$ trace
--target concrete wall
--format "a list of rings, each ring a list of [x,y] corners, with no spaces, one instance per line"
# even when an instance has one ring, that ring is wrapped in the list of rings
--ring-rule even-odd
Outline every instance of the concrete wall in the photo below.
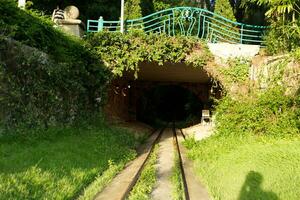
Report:
[[[250,58],[252,58],[259,53],[260,47],[259,45],[252,45],[240,44],[220,43],[208,43],[208,46],[210,50],[215,57],[218,57],[224,59],[241,57]]]

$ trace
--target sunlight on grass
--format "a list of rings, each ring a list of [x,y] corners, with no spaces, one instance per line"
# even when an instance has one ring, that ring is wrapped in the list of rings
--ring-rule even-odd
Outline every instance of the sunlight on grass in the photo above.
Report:
[[[257,199],[272,200],[281,199],[298,200],[300,195],[300,138],[297,136],[287,139],[274,139],[267,137],[252,137],[240,139],[235,137],[229,137],[220,139],[221,137],[216,136],[201,142],[189,142],[190,151],[190,155],[195,161],[195,166],[197,173],[207,185],[212,196],[216,199],[229,200],[236,199],[240,200],[253,199]]]
[[[72,199],[79,196],[83,189],[97,177],[102,174],[109,166],[108,160],[112,160],[117,165],[124,163],[134,158],[136,154],[134,148],[136,144],[136,140],[133,135],[123,129],[106,127],[93,127],[87,129],[65,128],[48,130],[41,134],[34,135],[12,136],[4,136],[0,138],[0,199]]]

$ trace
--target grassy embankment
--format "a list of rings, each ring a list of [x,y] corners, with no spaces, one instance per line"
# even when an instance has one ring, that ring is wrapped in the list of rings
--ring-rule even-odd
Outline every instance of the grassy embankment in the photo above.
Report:
[[[48,130],[22,135],[1,136],[0,141],[0,180],[0,199],[71,199],[78,196],[86,186],[96,179],[96,181],[84,194],[80,199],[90,199],[101,188],[123,167],[125,163],[134,158],[136,154],[134,149],[138,141],[132,134],[125,130],[118,128],[109,127],[102,124],[98,126],[90,126],[78,128],[52,128]]]
[[[300,193],[300,136],[299,132],[300,122],[300,99],[299,95],[287,95],[285,92],[286,88],[282,86],[282,78],[277,77],[275,81],[271,83],[269,88],[262,92],[256,91],[252,93],[231,97],[229,95],[221,100],[216,108],[217,116],[216,114],[217,123],[215,135],[202,141],[196,142],[191,138],[185,143],[189,150],[189,155],[195,162],[195,166],[197,174],[207,186],[211,195],[214,199],[227,200],[256,200],[260,199],[267,200],[284,199],[295,200],[299,199]],[[283,72],[281,69],[279,77],[282,77]]]
[[[81,199],[91,199],[124,165],[127,161],[133,159],[136,154],[134,149],[140,140],[127,131],[106,125],[103,121],[93,122],[92,116],[101,116],[101,102],[94,101],[97,98],[102,100],[105,95],[105,87],[110,78],[110,74],[91,50],[86,42],[67,35],[54,28],[49,19],[31,11],[20,10],[12,0],[5,0],[0,2],[1,15],[0,20],[0,95],[0,199],[6,200],[11,199],[75,199],[82,193]],[[92,182],[94,183],[83,193],[83,189]]]

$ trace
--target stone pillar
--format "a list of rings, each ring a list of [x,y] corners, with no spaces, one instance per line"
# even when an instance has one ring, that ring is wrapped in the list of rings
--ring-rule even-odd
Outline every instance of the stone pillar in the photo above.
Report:
[[[65,32],[75,36],[82,37],[84,34],[85,27],[81,20],[73,19],[66,20],[62,19],[63,20],[56,20],[56,24]]]
[[[53,16],[53,20],[57,26],[58,27],[62,29],[65,32],[75,36],[82,37],[84,34],[85,26],[83,22],[79,19],[77,19],[79,16],[79,11],[77,7],[73,6],[68,6],[61,12],[63,12],[63,16],[56,17],[56,13],[60,10],[58,9],[54,10]]]

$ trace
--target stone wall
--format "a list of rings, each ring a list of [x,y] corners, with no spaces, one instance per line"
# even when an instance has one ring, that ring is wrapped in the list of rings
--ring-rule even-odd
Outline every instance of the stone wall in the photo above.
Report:
[[[250,73],[250,78],[254,85],[255,86],[260,89],[263,90],[269,87],[274,84],[274,81],[276,81],[276,84],[280,84],[284,86],[287,94],[294,94],[299,92],[300,78],[300,63],[292,59],[290,55],[286,54],[287,55],[273,56],[256,56],[252,61]]]

